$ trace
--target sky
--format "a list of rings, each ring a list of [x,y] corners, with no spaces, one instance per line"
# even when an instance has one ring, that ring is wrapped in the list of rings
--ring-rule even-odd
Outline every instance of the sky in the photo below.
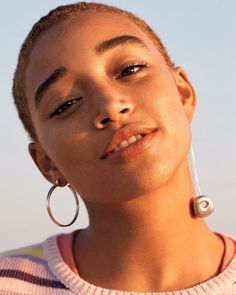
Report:
[[[191,126],[198,176],[203,194],[209,196],[215,205],[215,210],[213,214],[206,218],[206,222],[213,231],[236,235],[236,135],[236,101],[235,97],[236,89],[236,36],[235,32],[236,24],[235,12],[236,8],[236,0],[200,0],[196,1],[182,0],[147,0],[143,1],[125,0],[108,0],[103,2],[131,11],[148,22],[154,30],[160,36],[175,64],[183,67],[194,87],[198,98],[197,112]],[[80,212],[78,220],[74,225],[66,229],[58,227],[51,222],[47,214],[45,203],[47,193],[51,186],[41,175],[32,161],[28,153],[28,146],[29,140],[17,116],[11,93],[12,79],[15,68],[20,47],[23,41],[33,24],[42,16],[48,13],[50,9],[68,3],[67,1],[47,0],[36,1],[32,0],[13,1],[0,1],[1,16],[0,21],[1,50],[0,58],[0,96],[1,100],[0,117],[0,177],[0,231],[1,235],[0,252],[33,244],[43,241],[49,236],[62,232],[69,232],[88,225],[88,217],[84,205],[80,199]],[[74,203],[70,192],[65,189],[57,193],[57,202],[52,204],[58,218],[64,222],[69,221],[74,212]]]

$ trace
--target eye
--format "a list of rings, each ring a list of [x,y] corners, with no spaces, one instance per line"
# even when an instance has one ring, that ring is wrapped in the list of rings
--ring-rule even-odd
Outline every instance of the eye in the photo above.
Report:
[[[57,107],[49,116],[51,118],[55,116],[57,116],[64,112],[75,104],[83,98],[81,97],[77,97],[79,98],[73,98],[66,101]]]
[[[147,66],[147,64],[145,63],[135,63],[137,64],[132,64],[127,66],[126,65],[124,69],[123,69],[118,77],[118,79],[121,79],[125,77],[130,76],[135,74]]]

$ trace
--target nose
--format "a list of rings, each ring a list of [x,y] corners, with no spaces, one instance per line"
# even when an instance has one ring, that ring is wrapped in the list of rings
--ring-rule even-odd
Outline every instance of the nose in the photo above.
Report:
[[[127,98],[120,98],[122,97],[119,97],[123,95],[112,92],[113,93],[107,91],[106,93],[102,92],[104,93],[97,99],[98,105],[99,110],[96,117],[94,121],[94,124],[95,128],[99,129],[103,129],[112,122],[121,122],[126,120],[128,116],[132,113],[134,107],[133,106],[132,102]]]

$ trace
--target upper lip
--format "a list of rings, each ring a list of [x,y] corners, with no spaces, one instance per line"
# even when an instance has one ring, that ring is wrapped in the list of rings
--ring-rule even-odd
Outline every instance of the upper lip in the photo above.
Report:
[[[108,140],[107,144],[106,144],[102,154],[102,158],[105,158],[121,141],[126,140],[131,137],[136,135],[141,134],[146,135],[151,133],[157,130],[157,127],[143,126],[135,124],[129,124],[124,127],[114,131]]]

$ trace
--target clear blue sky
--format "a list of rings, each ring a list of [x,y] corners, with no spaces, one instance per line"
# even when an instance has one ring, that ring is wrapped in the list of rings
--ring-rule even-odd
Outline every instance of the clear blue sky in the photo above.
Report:
[[[198,98],[198,109],[192,127],[194,145],[200,181],[203,193],[210,196],[215,204],[215,213],[206,220],[213,230],[236,235],[236,154],[236,97],[236,60],[235,56],[236,48],[236,20],[235,16],[236,6],[236,0],[200,0],[196,1],[182,0],[147,0],[143,1],[125,0],[108,0],[103,2],[121,7],[135,13],[146,20],[160,36],[167,47],[172,59],[186,70],[195,88]],[[0,60],[0,94],[1,99],[0,118],[0,139],[1,144],[0,161],[1,165],[0,190],[0,229],[1,235],[0,252],[11,248],[15,248],[41,241],[49,235],[63,231],[51,223],[46,213],[45,200],[50,184],[46,182],[34,166],[27,152],[28,139],[17,117],[12,101],[11,92],[12,78],[16,63],[20,45],[34,22],[51,9],[59,5],[68,3],[67,1],[45,0],[38,1],[26,0],[22,1],[1,1],[0,6],[1,15],[0,22],[1,51]],[[69,194],[61,198],[57,209],[61,216],[73,214],[73,203],[69,201]],[[86,213],[83,206],[82,207],[78,223],[66,230],[71,231],[80,226],[85,226],[88,222]]]

